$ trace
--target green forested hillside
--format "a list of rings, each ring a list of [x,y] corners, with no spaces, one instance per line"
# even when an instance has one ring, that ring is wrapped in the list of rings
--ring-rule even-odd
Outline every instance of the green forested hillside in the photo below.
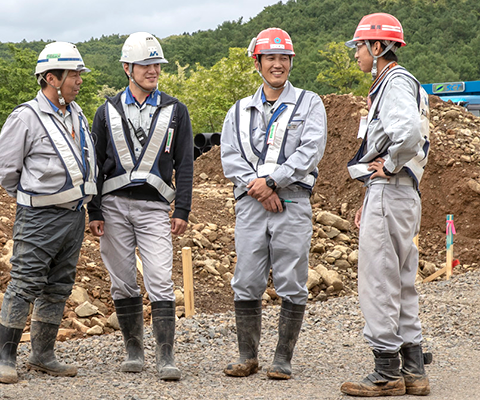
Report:
[[[328,51],[344,51],[343,47],[334,43],[342,43],[351,38],[358,23],[363,15],[375,12],[387,12],[393,14],[401,21],[404,28],[407,45],[398,51],[400,63],[409,69],[422,83],[480,79],[480,0],[289,0],[267,7],[255,17],[246,22],[242,20],[224,22],[215,29],[184,34],[160,39],[166,57],[170,63],[162,66],[164,71],[173,76],[180,70],[185,76],[174,78],[177,86],[185,88],[185,77],[193,77],[200,67],[204,75],[223,58],[229,56],[229,48],[246,48],[251,40],[260,30],[270,27],[281,27],[291,34],[296,54],[291,80],[294,85],[323,94],[335,92],[339,86],[328,80],[337,67],[328,58]],[[88,79],[89,90],[106,86],[119,90],[128,83],[118,60],[122,44],[127,37],[116,34],[77,43],[88,67],[95,71]],[[0,69],[8,72],[12,67],[25,68],[27,61],[17,59],[22,55],[9,48],[8,44],[0,43]],[[21,85],[4,76],[0,80],[0,92],[13,94],[23,90]],[[28,49],[38,54],[44,46],[45,42],[23,42],[14,45],[20,49]],[[2,124],[9,108],[13,105],[2,104],[0,111],[0,124]],[[366,83],[357,80],[351,87],[359,93]],[[172,92],[188,105],[187,97],[199,96],[195,93],[188,95]],[[90,119],[97,103],[102,100],[88,103]],[[224,103],[232,100],[223,97],[221,110],[229,106]],[[353,58],[353,51],[343,56]],[[192,119],[195,119],[195,110],[191,110]],[[323,75],[322,79],[317,79],[319,73]],[[94,98],[90,92],[90,99]]]
[[[225,22],[214,30],[203,31],[160,39],[169,63],[164,69],[168,72],[176,72],[175,61],[193,66],[197,63],[205,67],[211,67],[221,58],[227,56],[230,47],[247,47],[251,38],[264,28],[275,26],[287,30],[292,37],[297,54],[291,79],[294,84],[325,94],[333,89],[316,81],[317,74],[327,65],[317,50],[324,49],[329,42],[342,42],[351,38],[356,26],[363,15],[374,12],[387,12],[393,14],[401,21],[404,28],[407,45],[398,52],[401,63],[410,70],[423,82],[436,82],[458,80],[480,80],[480,1],[475,0],[291,0],[285,4],[281,3],[267,7],[259,14],[247,22],[241,20]],[[121,46],[126,36],[110,35],[77,44],[87,64],[100,72],[99,84],[105,84],[118,89],[125,85],[125,78],[118,62]],[[43,42],[21,42],[20,46],[30,48],[38,52],[44,46]],[[5,56],[5,44],[0,49],[0,57]]]

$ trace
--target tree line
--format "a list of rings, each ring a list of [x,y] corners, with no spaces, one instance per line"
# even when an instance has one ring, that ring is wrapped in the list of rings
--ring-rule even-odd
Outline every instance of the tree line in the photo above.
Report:
[[[352,92],[359,95],[365,95],[370,82],[368,77],[359,71],[353,59],[353,52],[342,44],[351,38],[358,23],[363,15],[375,12],[389,12],[401,21],[404,28],[407,45],[398,51],[399,61],[423,83],[480,79],[480,2],[476,0],[458,0],[454,2],[446,0],[290,0],[269,6],[249,21],[226,21],[215,29],[183,34],[160,39],[168,64],[164,64],[159,88],[185,102],[189,108],[195,133],[219,131],[226,111],[237,99],[253,93],[261,81],[253,69],[253,61],[246,56],[246,48],[251,39],[263,29],[274,26],[290,32],[295,50],[294,66],[290,79],[294,85],[322,94]],[[116,34],[92,39],[77,44],[86,64],[93,72],[85,75],[78,101],[91,121],[97,107],[103,102],[103,96],[119,91],[128,83],[119,61],[121,47],[127,36]],[[12,44],[0,43],[0,125],[17,104],[32,98],[38,89],[33,74],[36,58],[47,42],[40,40]]]

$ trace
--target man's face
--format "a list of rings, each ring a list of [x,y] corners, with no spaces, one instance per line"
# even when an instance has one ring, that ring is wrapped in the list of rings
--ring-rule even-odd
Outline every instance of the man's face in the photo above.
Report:
[[[134,64],[132,74],[134,79],[137,83],[139,85],[146,90],[150,90],[152,91],[156,89],[158,84],[159,75],[161,70],[160,64],[158,63],[144,66],[145,65]],[[128,65],[124,64],[127,68],[128,72]]]
[[[270,85],[276,88],[279,87],[283,87],[288,78],[289,73],[291,65],[290,55],[280,54],[267,54],[261,56],[260,61],[256,60],[255,63],[256,68],[261,72],[263,76]]]
[[[60,90],[67,104],[74,101],[80,90],[80,87],[83,81],[81,77],[81,72],[77,71],[69,70]],[[57,78],[52,73],[49,78],[54,80],[50,82],[54,87],[58,87],[61,84],[62,80]],[[49,77],[47,77],[48,82]]]
[[[373,64],[373,58],[368,50],[367,46],[366,46],[365,42],[361,41],[360,41],[356,43],[356,47],[355,58],[356,59],[360,69],[365,73],[367,73],[371,72]]]

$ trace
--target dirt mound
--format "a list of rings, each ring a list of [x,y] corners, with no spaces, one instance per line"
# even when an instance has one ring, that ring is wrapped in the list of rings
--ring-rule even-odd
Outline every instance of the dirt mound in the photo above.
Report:
[[[423,210],[420,244],[421,259],[435,263],[438,267],[445,262],[445,219],[447,214],[453,214],[457,231],[454,241],[454,257],[460,260],[461,265],[455,269],[455,273],[478,267],[480,226],[476,223],[480,217],[479,151],[480,145],[480,119],[454,105],[445,103],[436,97],[430,97],[431,107],[431,148],[429,162],[421,185]],[[232,308],[233,294],[227,280],[236,262],[234,242],[234,225],[232,185],[224,178],[220,158],[220,147],[214,146],[210,151],[200,156],[195,162],[193,202],[190,223],[190,233],[174,240],[174,265],[173,278],[177,289],[182,288],[181,248],[187,245],[192,247],[193,253],[195,289],[195,309],[202,312],[221,312]],[[345,166],[359,146],[356,133],[360,116],[366,114],[366,102],[364,98],[350,95],[328,95],[323,97],[328,117],[328,139],[324,157],[319,165],[319,175],[312,200],[316,212],[325,210],[339,215],[353,224],[354,215],[364,197],[361,183],[351,180]],[[92,236],[87,228],[78,267],[76,285],[86,289],[92,302],[107,316],[113,312],[113,304],[109,292],[110,282],[100,256],[98,239]],[[15,216],[15,201],[0,190],[0,247],[3,246],[3,260],[0,253],[0,288],[3,293],[9,280],[8,252],[11,247],[12,229]],[[350,294],[355,287],[355,274],[351,272],[342,275]],[[349,233],[352,250],[356,245],[356,230],[352,229]],[[312,268],[321,262],[318,253],[311,257]],[[76,305],[69,301],[64,315],[72,311]],[[221,278],[219,273],[208,273],[224,268]],[[270,296],[275,301],[275,292],[269,289]],[[211,242],[203,243],[205,237],[213,238]]]

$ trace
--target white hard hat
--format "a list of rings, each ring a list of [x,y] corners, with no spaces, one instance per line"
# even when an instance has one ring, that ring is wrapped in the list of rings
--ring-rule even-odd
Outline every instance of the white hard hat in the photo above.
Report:
[[[71,70],[85,72],[90,72],[90,69],[86,68],[82,58],[76,46],[67,42],[54,42],[46,45],[40,54],[36,65],[35,74],[41,74],[47,71],[56,69],[65,70]]]
[[[163,63],[169,63],[164,57],[163,51],[159,42],[154,36],[146,32],[137,32],[130,35],[126,40],[122,48],[122,53],[119,61],[125,63],[144,65]]]

